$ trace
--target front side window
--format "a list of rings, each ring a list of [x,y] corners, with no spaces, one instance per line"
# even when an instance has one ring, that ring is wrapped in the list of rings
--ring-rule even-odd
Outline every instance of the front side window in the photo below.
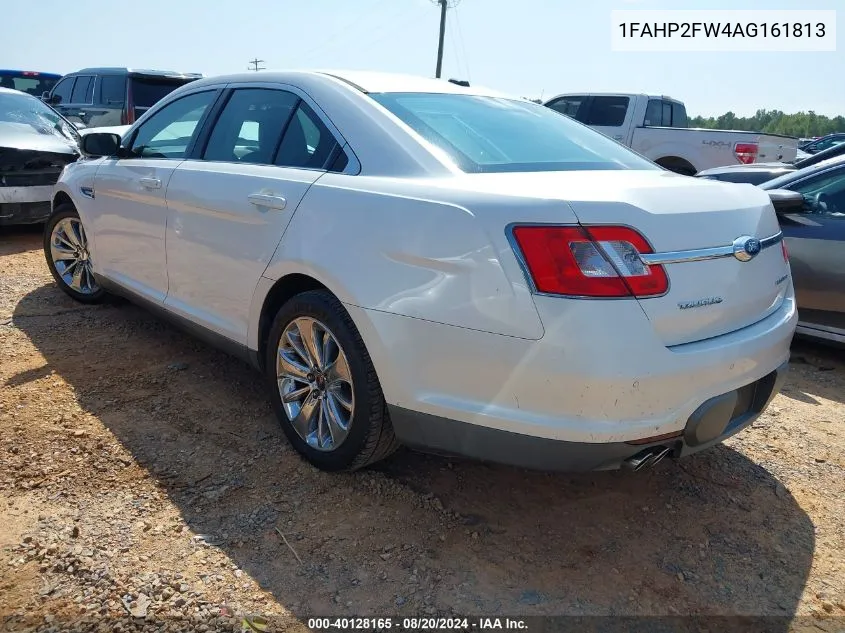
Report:
[[[135,157],[180,159],[187,157],[187,151],[198,131],[200,122],[215,99],[217,91],[209,90],[188,95],[170,103],[157,112],[138,129],[129,151]]]
[[[530,102],[504,98],[448,94],[408,93],[382,93],[369,95],[409,126],[427,141],[447,154],[459,169],[468,172],[515,172],[589,170],[619,170],[623,169],[656,170],[660,168],[609,138],[547,107]]]
[[[53,91],[52,96],[56,104],[69,103],[71,99],[72,92],[76,77],[69,77],[58,82]]]
[[[235,89],[215,124],[202,157],[205,160],[216,161],[272,164],[283,131],[299,99],[292,93],[280,90],[250,89]]]
[[[587,125],[598,126],[617,127],[622,126],[625,120],[629,104],[629,97],[598,96],[593,98],[590,106],[590,110],[586,121]]]
[[[802,194],[805,200],[805,207],[809,213],[845,218],[845,165],[831,172],[800,182],[789,188]]]

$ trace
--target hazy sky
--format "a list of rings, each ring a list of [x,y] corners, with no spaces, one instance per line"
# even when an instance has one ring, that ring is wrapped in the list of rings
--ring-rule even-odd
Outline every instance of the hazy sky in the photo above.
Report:
[[[243,71],[256,55],[269,69],[296,68],[372,69],[434,76],[439,12],[432,0],[148,0],[125,2],[118,0],[28,1],[4,0],[0,18],[0,67],[67,73],[88,66],[124,66],[201,72],[207,75]],[[610,51],[611,9],[743,9],[836,9],[840,0],[463,0],[449,14],[443,76],[461,78],[527,97],[550,97],[562,92],[615,91],[667,94],[686,102],[690,114],[716,115],[731,110],[743,116],[758,109],[813,110],[821,114],[845,114],[845,50],[825,53],[622,53]]]

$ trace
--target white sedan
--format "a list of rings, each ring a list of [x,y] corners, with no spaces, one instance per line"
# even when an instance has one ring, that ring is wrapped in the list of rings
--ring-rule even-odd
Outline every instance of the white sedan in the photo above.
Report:
[[[575,470],[639,468],[708,448],[740,430],[760,414],[782,385],[797,317],[789,264],[776,217],[766,193],[755,187],[688,178],[670,173],[564,115],[525,100],[438,80],[373,73],[263,72],[197,80],[169,94],[122,135],[90,133],[81,142],[87,158],[67,166],[57,186],[45,235],[46,260],[59,286],[76,300],[97,303],[108,291],[126,296],[251,361],[265,375],[274,409],[291,444],[316,466],[328,470],[357,469],[388,456],[399,445],[536,468]]]

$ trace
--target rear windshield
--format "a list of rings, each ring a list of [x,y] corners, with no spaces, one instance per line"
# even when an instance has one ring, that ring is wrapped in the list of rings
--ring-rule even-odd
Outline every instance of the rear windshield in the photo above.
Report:
[[[0,71],[0,87],[8,88],[18,90],[40,98],[44,92],[50,91],[60,78],[59,76],[51,76],[38,73],[32,73],[20,71]]]
[[[611,139],[564,115],[538,104],[511,99],[468,95],[417,93],[378,93],[369,95],[428,141],[445,152],[458,168],[466,172],[521,172],[583,170],[660,169],[654,164]]]
[[[157,102],[179,87],[195,79],[179,79],[140,77],[131,77],[131,93],[134,106],[140,108],[150,108]]]

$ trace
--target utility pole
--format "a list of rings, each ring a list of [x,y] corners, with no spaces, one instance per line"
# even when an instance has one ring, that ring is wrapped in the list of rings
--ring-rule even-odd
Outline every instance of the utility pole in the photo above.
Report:
[[[441,13],[440,17],[439,40],[436,69],[436,78],[441,78],[442,62],[444,46],[447,9],[455,7],[460,0],[432,0],[435,4],[439,4]]]
[[[256,58],[254,59],[249,62],[252,67],[247,70],[257,71],[266,69],[263,67],[259,67],[259,64],[264,62],[266,60],[261,60]]]

